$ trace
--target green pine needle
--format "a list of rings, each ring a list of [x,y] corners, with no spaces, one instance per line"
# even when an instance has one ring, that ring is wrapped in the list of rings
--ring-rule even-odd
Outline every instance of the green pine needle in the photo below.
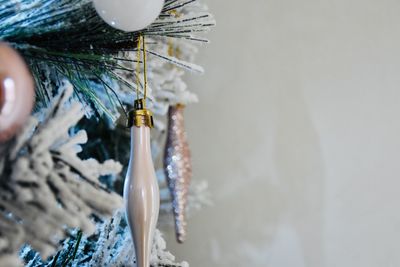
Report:
[[[174,17],[170,12],[194,3],[198,0],[166,0],[164,8],[158,20],[142,31],[129,33],[117,30],[106,24],[97,14],[91,0],[20,0],[16,1],[0,0],[0,40],[8,42],[22,54],[30,67],[35,79],[37,90],[37,98],[40,106],[47,105],[55,94],[50,88],[56,87],[63,78],[69,78],[81,100],[96,110],[101,114],[105,114],[113,119],[113,111],[117,110],[117,105],[123,107],[122,102],[112,88],[102,77],[108,77],[131,88],[133,94],[134,90],[132,85],[117,75],[116,71],[133,72],[134,61],[120,57],[125,52],[135,50],[137,37],[141,34],[147,36],[170,37],[202,42],[207,41],[195,36],[198,32],[206,31],[213,25],[213,21],[208,14],[193,16]],[[106,91],[112,111],[96,91],[99,87]],[[132,62],[132,69],[121,66],[123,61]],[[170,60],[166,56],[164,60]]]

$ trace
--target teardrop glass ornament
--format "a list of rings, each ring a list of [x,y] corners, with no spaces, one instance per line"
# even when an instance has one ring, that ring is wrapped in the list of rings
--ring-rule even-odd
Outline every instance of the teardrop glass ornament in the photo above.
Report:
[[[131,231],[136,253],[137,267],[150,267],[150,259],[151,247],[158,219],[160,202],[159,189],[151,154],[150,135],[150,121],[151,117],[146,117],[147,110],[135,110],[136,114],[134,120],[134,124],[131,129],[131,150],[130,161],[124,187],[124,197],[127,221]]]

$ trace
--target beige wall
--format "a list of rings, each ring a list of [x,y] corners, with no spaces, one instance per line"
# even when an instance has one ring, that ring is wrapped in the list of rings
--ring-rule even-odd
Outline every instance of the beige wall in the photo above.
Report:
[[[217,17],[218,27],[209,35],[213,42],[201,54],[199,61],[208,71],[203,77],[190,77],[192,89],[200,95],[201,103],[187,109],[187,125],[193,151],[195,179],[209,181],[215,205],[200,212],[190,220],[188,243],[182,246],[174,245],[172,233],[168,238],[170,248],[179,258],[188,260],[193,267],[214,266],[313,267],[400,267],[400,121],[400,1],[396,0],[224,0],[208,0],[209,7]]]

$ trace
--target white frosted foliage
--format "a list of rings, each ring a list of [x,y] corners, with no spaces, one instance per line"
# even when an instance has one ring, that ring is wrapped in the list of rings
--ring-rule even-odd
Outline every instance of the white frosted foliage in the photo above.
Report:
[[[0,205],[4,211],[0,214],[0,266],[18,266],[18,252],[23,244],[29,244],[45,258],[54,252],[59,240],[65,236],[64,226],[81,228],[86,234],[95,231],[95,225],[91,217],[94,214],[101,216],[111,215],[115,209],[121,207],[122,203],[121,197],[104,189],[98,181],[99,176],[109,174],[118,174],[122,168],[120,164],[111,160],[102,164],[93,159],[83,160],[76,155],[82,150],[80,146],[87,141],[86,131],[80,131],[70,137],[69,130],[83,117],[82,104],[69,101],[72,91],[72,87],[68,82],[59,90],[64,93],[54,101],[54,105],[47,112],[46,118],[40,124],[38,119],[33,117],[15,142],[2,150],[6,153],[0,160],[1,185],[0,196]]]
[[[137,267],[134,263],[135,257],[135,253],[128,227],[121,227],[121,224],[125,224],[124,215],[124,211],[118,211],[113,218],[102,226],[99,230],[100,236],[96,245],[96,251],[92,256],[91,260],[82,267],[97,267],[101,266],[108,267]],[[163,266],[178,267],[187,267],[190,265],[186,262],[176,263],[175,257],[170,252],[166,251],[166,243],[160,231],[156,229],[153,241],[150,262],[153,267]]]

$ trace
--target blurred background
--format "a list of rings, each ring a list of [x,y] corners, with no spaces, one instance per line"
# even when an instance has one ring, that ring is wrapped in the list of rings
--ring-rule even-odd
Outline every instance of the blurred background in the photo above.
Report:
[[[400,124],[398,117],[400,110],[400,2],[396,0],[302,0],[241,0],[216,1],[208,0],[209,7],[217,19],[217,26],[210,34],[211,44],[201,52],[198,62],[206,68],[206,74],[200,77],[190,76],[190,87],[200,96],[201,102],[187,109],[187,129],[192,148],[194,168],[194,180],[209,180],[214,206],[202,210],[190,219],[188,241],[183,245],[176,245],[173,231],[167,236],[169,247],[180,260],[187,260],[194,266],[333,267],[376,266],[400,266],[399,240],[400,232],[399,189]]]

